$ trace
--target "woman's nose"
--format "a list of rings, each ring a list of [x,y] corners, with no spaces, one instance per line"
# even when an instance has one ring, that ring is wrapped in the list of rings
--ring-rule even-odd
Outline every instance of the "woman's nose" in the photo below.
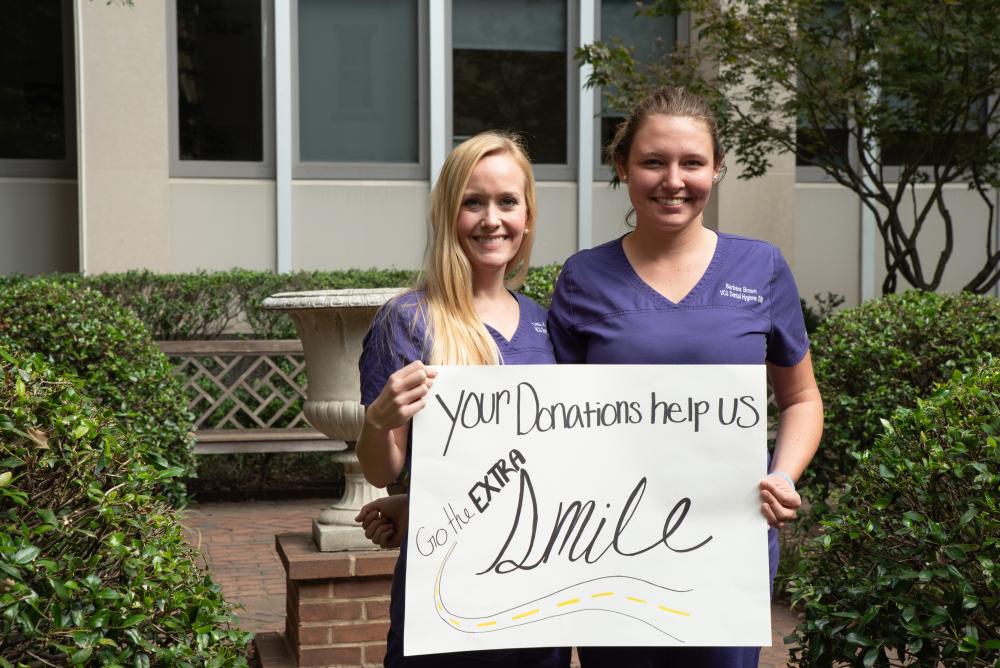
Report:
[[[495,227],[500,225],[500,212],[499,207],[492,203],[490,203],[485,209],[482,221],[482,224],[489,227]]]
[[[666,187],[673,189],[679,189],[684,187],[684,181],[679,166],[674,165],[666,168],[663,178],[663,182]]]

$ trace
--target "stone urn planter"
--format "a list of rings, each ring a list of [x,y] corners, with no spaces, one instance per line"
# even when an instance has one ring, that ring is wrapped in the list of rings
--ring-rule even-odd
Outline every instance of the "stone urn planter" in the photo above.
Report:
[[[287,312],[292,318],[302,341],[306,361],[307,391],[304,413],[311,425],[331,438],[346,443],[346,449],[329,455],[344,465],[345,487],[344,496],[313,521],[313,537],[320,551],[334,551],[376,549],[353,519],[363,505],[387,494],[384,490],[375,488],[364,479],[354,448],[363,424],[364,408],[360,403],[360,383],[358,362],[362,349],[362,341],[379,307],[403,290],[396,288],[309,291],[274,294],[263,301],[264,309]]]

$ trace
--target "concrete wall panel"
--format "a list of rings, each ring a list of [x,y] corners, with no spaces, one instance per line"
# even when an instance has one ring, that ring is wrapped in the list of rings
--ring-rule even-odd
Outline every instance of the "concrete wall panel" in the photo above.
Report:
[[[814,295],[831,292],[844,296],[847,307],[859,304],[860,290],[859,246],[860,242],[859,203],[857,197],[850,191],[836,184],[798,183],[795,189],[795,214],[796,226],[794,251],[795,275],[800,295],[811,301]]]
[[[84,242],[83,270],[92,273],[143,268],[169,272],[171,251],[169,214],[167,104],[167,30],[165,6],[162,2],[138,3],[131,7],[99,2],[79,2],[78,55],[81,59],[78,93],[80,112],[79,154],[83,209],[81,213]]]
[[[734,156],[727,158],[728,172],[714,194],[715,204],[706,211],[706,225],[721,231],[767,241],[779,247],[794,271],[798,269],[795,254],[795,172],[794,155],[780,155],[772,158],[773,166],[764,176],[750,180],[740,180],[741,167]]]
[[[427,182],[413,181],[298,181],[293,183],[292,196],[293,220],[293,268],[297,270],[329,270],[353,268],[418,268],[423,263],[428,215],[429,186]]]
[[[538,218],[536,236],[532,252],[531,265],[538,266],[563,261],[577,249],[577,241],[576,184],[569,182],[537,182],[536,187],[536,195],[538,210]]]
[[[624,186],[614,189],[606,182],[593,182],[593,245],[595,246],[621,236],[630,229],[626,224],[625,218],[631,206],[627,190]]]
[[[171,259],[171,272],[184,272],[203,270],[227,270],[235,267],[259,270],[276,270],[275,190],[274,181],[242,179],[175,179],[170,182]]]

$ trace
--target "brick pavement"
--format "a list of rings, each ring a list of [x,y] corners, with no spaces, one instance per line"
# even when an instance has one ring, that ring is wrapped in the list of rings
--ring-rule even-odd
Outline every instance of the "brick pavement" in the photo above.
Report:
[[[283,630],[285,614],[285,583],[284,572],[274,547],[274,534],[311,531],[311,520],[332,501],[321,499],[195,504],[185,511],[185,534],[190,542],[200,549],[216,582],[220,584],[227,601],[244,606],[237,613],[241,628],[257,633]],[[762,650],[760,668],[778,668],[787,665],[787,654],[782,639],[791,632],[796,622],[793,614],[781,605],[772,606],[772,647]]]

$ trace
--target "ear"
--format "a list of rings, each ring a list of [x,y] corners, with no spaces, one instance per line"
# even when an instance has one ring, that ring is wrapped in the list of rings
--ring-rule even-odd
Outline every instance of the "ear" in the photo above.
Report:
[[[721,182],[725,175],[727,171],[727,167],[724,161],[719,163],[719,164],[715,171],[713,178],[713,184],[717,184]]]
[[[627,171],[623,162],[619,160],[620,161],[616,161],[615,168],[617,175],[619,179],[622,183],[628,183],[628,176]]]

